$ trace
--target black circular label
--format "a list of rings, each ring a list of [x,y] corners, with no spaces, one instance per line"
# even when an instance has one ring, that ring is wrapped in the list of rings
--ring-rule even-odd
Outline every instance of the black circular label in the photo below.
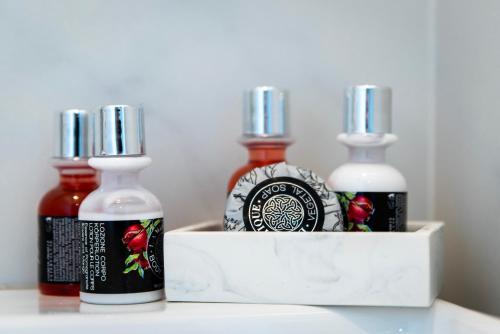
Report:
[[[157,277],[163,278],[163,227],[161,223],[153,228],[150,235],[148,240],[147,255],[147,259],[153,274]]]
[[[250,191],[244,203],[243,210],[243,219],[247,231],[318,231],[322,230],[324,219],[324,208],[321,199],[313,188],[304,182],[298,179],[290,177],[275,177],[259,183]]]

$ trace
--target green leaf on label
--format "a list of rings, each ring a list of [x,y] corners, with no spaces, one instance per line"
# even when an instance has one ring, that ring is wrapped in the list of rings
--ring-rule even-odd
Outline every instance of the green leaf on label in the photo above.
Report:
[[[370,232],[372,231],[368,225],[362,224],[358,224],[357,227],[364,232]]]
[[[158,219],[154,221],[153,228],[155,228],[162,222],[160,221],[162,220]]]
[[[352,192],[346,192],[344,193],[346,197],[350,200],[351,200],[355,197],[356,193]]]
[[[348,231],[351,231],[353,228],[354,224],[351,222],[349,222],[348,225]]]
[[[126,258],[125,263],[127,265],[140,256],[140,254],[132,254],[130,255]]]
[[[141,226],[144,228],[146,228],[150,225],[151,221],[152,220],[141,220]]]
[[[146,259],[148,259],[148,256],[147,251],[143,251],[143,257]]]
[[[347,211],[349,204],[349,200],[347,199],[343,196],[341,196],[340,199],[341,204]]]
[[[144,278],[144,271],[142,267],[139,267],[138,269],[138,273],[141,278]]]
[[[339,201],[342,207],[346,210],[348,210],[349,204],[351,199],[355,197],[354,196],[355,194],[351,192],[337,192],[336,194]]]
[[[137,270],[139,267],[138,263],[136,261],[134,264],[124,270],[123,273],[126,274],[130,272],[130,271]]]

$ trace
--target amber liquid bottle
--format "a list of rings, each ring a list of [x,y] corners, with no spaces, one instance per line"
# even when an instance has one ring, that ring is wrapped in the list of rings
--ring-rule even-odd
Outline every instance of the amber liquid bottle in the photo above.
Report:
[[[83,199],[91,192],[97,188],[98,184],[96,171],[90,167],[83,161],[77,161],[73,162],[60,162],[55,166],[59,171],[59,184],[51,190],[41,199],[38,210],[39,217],[41,217],[40,228],[40,235],[47,233],[45,224],[49,223],[53,224],[50,228],[53,234],[55,224],[73,224],[76,226],[68,227],[63,227],[66,234],[64,244],[55,247],[54,239],[51,240],[53,244],[52,249],[59,248],[58,252],[62,251],[65,257],[65,262],[57,264],[53,257],[51,266],[55,269],[56,266],[74,268],[65,268],[66,274],[60,273],[60,275],[72,276],[79,279],[79,248],[78,223],[77,219],[79,206]],[[66,278],[66,282],[39,282],[39,289],[42,294],[50,295],[71,296],[79,296],[80,285],[79,281],[71,282],[71,278]],[[76,274],[70,274],[71,270],[76,271]],[[56,253],[51,255],[55,257]],[[57,276],[54,272],[52,275]]]
[[[53,165],[59,172],[59,184],[43,196],[38,206],[39,252],[39,291],[46,295],[71,296],[78,296],[80,288],[80,245],[79,224],[77,219],[79,207],[84,198],[98,186],[97,172],[88,165],[87,160],[92,154],[93,148],[93,121],[92,114],[83,110],[65,110],[58,115],[58,142],[56,156],[53,160]]]
[[[288,115],[286,100],[286,93],[274,87],[268,86],[259,86],[245,93],[243,131],[243,135],[240,143],[248,148],[249,158],[247,164],[236,170],[229,180],[227,188],[228,195],[241,177],[255,168],[286,161],[285,153],[286,149],[292,142],[289,136],[288,125]]]

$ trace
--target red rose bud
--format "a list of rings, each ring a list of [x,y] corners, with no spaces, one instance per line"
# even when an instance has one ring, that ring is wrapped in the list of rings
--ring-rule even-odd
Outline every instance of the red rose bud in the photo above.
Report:
[[[148,236],[146,230],[139,224],[129,226],[125,231],[122,240],[123,244],[131,251],[138,252],[145,251],[147,247]]]
[[[349,221],[360,222],[364,222],[367,218],[371,216],[373,212],[373,204],[369,198],[359,195],[350,201],[347,214]]]
[[[142,253],[141,254],[135,261],[136,262],[144,269],[148,269],[150,268],[148,260],[144,257]]]
[[[137,224],[136,224],[128,227],[124,232],[124,234],[122,240],[123,243],[126,244],[134,237],[143,229],[141,225]]]

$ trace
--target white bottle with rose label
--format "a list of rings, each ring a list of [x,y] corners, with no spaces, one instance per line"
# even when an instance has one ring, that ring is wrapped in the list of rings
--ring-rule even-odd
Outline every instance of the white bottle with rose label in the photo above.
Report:
[[[111,105],[102,108],[99,115],[97,134],[96,151],[97,156],[89,160],[90,165],[101,172],[101,185],[82,202],[79,212],[81,232],[81,278],[80,299],[85,302],[100,304],[129,304],[156,301],[164,297],[163,253],[163,211],[159,200],[150,192],[141,186],[139,180],[139,172],[151,164],[151,159],[145,156],[144,144],[143,111],[126,105]]]
[[[391,133],[391,88],[369,85],[349,87],[346,92],[346,104],[344,124],[344,132],[338,136],[338,141],[347,146],[349,150],[349,161],[336,169],[330,176],[328,180],[329,185],[334,189],[341,205],[344,217],[344,226],[347,231],[390,231],[399,232],[406,231],[407,221],[407,185],[404,176],[395,168],[385,162],[385,151],[387,147],[397,141],[397,137]]]

